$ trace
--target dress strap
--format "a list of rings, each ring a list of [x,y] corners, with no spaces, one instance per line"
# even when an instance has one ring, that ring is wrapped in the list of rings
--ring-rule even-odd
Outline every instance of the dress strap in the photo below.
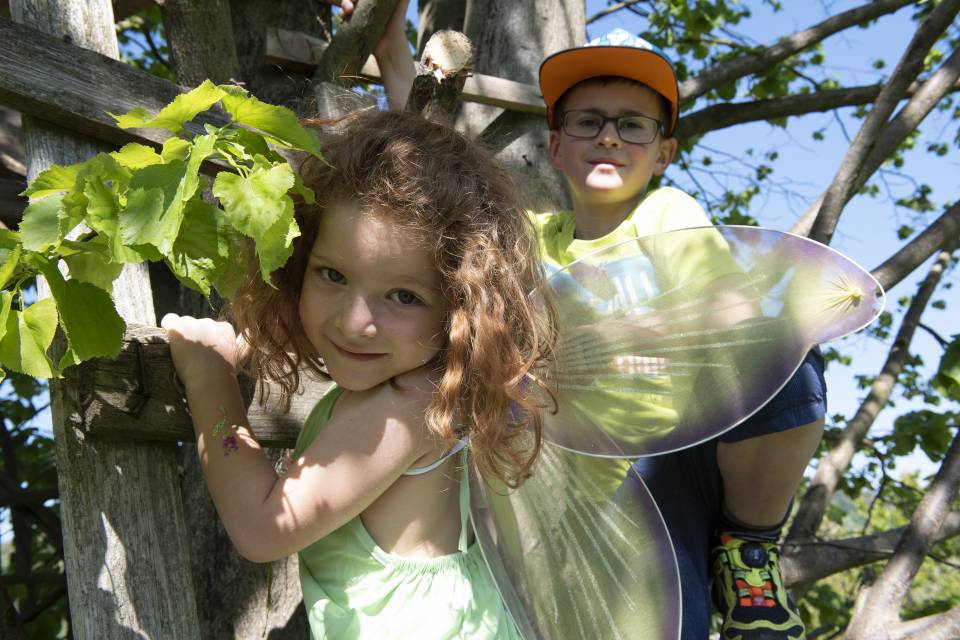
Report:
[[[470,495],[468,471],[468,450],[464,449],[460,460],[462,468],[459,491],[460,513],[461,524],[458,550],[462,553],[468,552],[468,544],[469,509]]]
[[[462,450],[467,445],[467,438],[465,437],[460,440],[447,452],[440,458],[431,464],[419,467],[409,469],[402,474],[406,476],[411,476],[420,475],[432,471],[438,467],[450,457]]]

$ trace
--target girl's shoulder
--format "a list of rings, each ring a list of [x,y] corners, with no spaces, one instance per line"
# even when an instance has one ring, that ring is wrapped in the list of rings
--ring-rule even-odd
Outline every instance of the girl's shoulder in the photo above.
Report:
[[[331,415],[332,420],[362,420],[366,422],[383,420],[395,427],[402,426],[414,433],[421,433],[425,427],[425,413],[432,402],[437,389],[437,377],[421,368],[404,373],[367,390],[357,391],[346,391],[338,399]]]

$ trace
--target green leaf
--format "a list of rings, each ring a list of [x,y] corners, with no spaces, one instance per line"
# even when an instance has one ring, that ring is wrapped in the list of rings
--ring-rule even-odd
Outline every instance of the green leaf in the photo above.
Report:
[[[228,255],[225,222],[222,211],[197,198],[187,203],[179,237],[166,261],[171,269],[183,283],[209,297],[212,278],[218,267]]]
[[[26,196],[32,199],[41,198],[51,194],[67,191],[73,187],[80,170],[82,163],[67,166],[53,165],[42,172],[30,182],[27,188],[21,195]]]
[[[292,240],[300,234],[293,217],[293,201],[286,193],[295,185],[294,173],[288,165],[279,165],[269,168],[257,167],[245,177],[223,172],[217,175],[212,192],[220,199],[229,222],[240,231],[254,240],[261,263],[261,272],[266,280],[270,272],[283,265],[292,251]]]
[[[57,310],[54,301],[48,297],[38,301],[21,312],[15,308],[10,311],[6,323],[6,331],[0,342],[0,363],[6,368],[39,378],[52,378],[56,373],[46,353],[53,339],[57,324]]]
[[[71,279],[92,284],[108,292],[112,292],[113,281],[118,277],[124,264],[111,261],[109,255],[109,249],[106,238],[98,237],[83,243],[88,250],[82,250],[70,255],[64,255],[63,259],[68,266]]]
[[[933,379],[933,386],[942,395],[955,401],[960,401],[960,337],[954,336],[953,340],[948,346],[941,360],[938,370]]]
[[[1,342],[6,332],[7,320],[10,313],[15,293],[6,291],[0,291],[0,340]]]
[[[80,223],[86,221],[89,225],[89,212],[88,188],[91,182],[100,185],[104,191],[113,193],[117,197],[127,189],[131,178],[131,172],[117,162],[111,155],[104,153],[99,153],[82,166],[73,189],[65,195],[63,202],[64,206],[60,217],[60,231],[61,237],[66,237],[70,231]]]
[[[265,103],[250,95],[233,89],[229,92],[225,91],[222,100],[223,107],[232,115],[237,123],[259,130],[287,146],[306,151],[317,157],[322,158],[319,141],[315,133],[301,126],[295,114],[287,108]]]
[[[22,249],[20,244],[16,244],[12,249],[0,248],[0,288],[5,288],[9,280],[15,273],[19,264]]]
[[[176,137],[171,137],[163,143],[161,155],[163,162],[169,162],[172,160],[186,160],[189,155],[191,145],[190,141]]]
[[[43,252],[58,245],[60,238],[60,214],[63,196],[59,195],[49,195],[46,197],[33,201],[25,210],[19,227],[24,248],[30,251]]]
[[[161,156],[152,148],[148,146],[136,143],[129,143],[117,151],[110,154],[120,165],[130,169],[138,169],[162,162]]]
[[[120,203],[116,194],[100,182],[95,180],[89,180],[83,192],[88,202],[87,209],[87,222],[91,228],[98,232],[106,242],[107,255],[112,263],[137,263],[149,260],[160,260],[160,254],[151,246],[133,247],[124,244],[119,228],[119,217]]]
[[[75,280],[65,280],[54,262],[44,260],[39,267],[46,278],[60,315],[60,323],[68,342],[70,354],[65,354],[62,366],[101,356],[116,357],[119,353],[126,324],[119,315],[108,292],[92,284]]]
[[[172,103],[163,108],[155,117],[142,108],[136,108],[121,116],[110,114],[117,121],[117,125],[122,128],[158,128],[165,129],[176,135],[180,132],[184,124],[211,107],[224,95],[224,91],[208,80],[192,90],[177,96]]]

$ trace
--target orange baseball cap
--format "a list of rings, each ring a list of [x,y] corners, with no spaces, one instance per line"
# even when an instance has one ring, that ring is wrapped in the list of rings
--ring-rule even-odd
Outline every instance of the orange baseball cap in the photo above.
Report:
[[[555,124],[554,106],[557,100],[574,85],[590,78],[605,76],[623,77],[643,83],[667,99],[671,106],[670,123],[665,127],[671,136],[678,120],[678,88],[676,76],[669,58],[660,48],[639,37],[619,28],[591,41],[584,46],[563,50],[548,56],[540,66],[539,77],[541,92],[547,107],[548,126],[553,128]]]

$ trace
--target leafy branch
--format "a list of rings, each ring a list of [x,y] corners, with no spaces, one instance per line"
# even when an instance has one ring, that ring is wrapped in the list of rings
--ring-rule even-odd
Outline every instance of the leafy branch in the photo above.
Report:
[[[259,101],[241,88],[207,82],[180,96],[154,116],[140,107],[115,118],[118,127],[162,129],[172,134],[159,151],[136,142],[72,166],[53,166],[38,175],[23,193],[31,198],[18,232],[0,229],[0,365],[39,378],[57,377],[68,366],[99,356],[115,357],[120,349],[125,326],[110,296],[111,286],[124,264],[163,260],[183,284],[208,296],[213,288],[226,298],[235,291],[243,272],[235,267],[248,255],[247,237],[252,242],[264,278],[286,262],[299,231],[294,220],[292,193],[312,202],[313,194],[272,145],[321,155],[316,134],[302,127],[290,110]],[[39,274],[46,278],[53,296],[28,305],[24,296],[24,284]],[[219,104],[233,119],[227,125],[195,127],[189,121]],[[211,187],[220,207],[202,199],[209,180],[199,173],[202,163],[216,160],[232,168],[217,173]],[[68,345],[60,362],[53,362],[46,353],[59,325]]]

